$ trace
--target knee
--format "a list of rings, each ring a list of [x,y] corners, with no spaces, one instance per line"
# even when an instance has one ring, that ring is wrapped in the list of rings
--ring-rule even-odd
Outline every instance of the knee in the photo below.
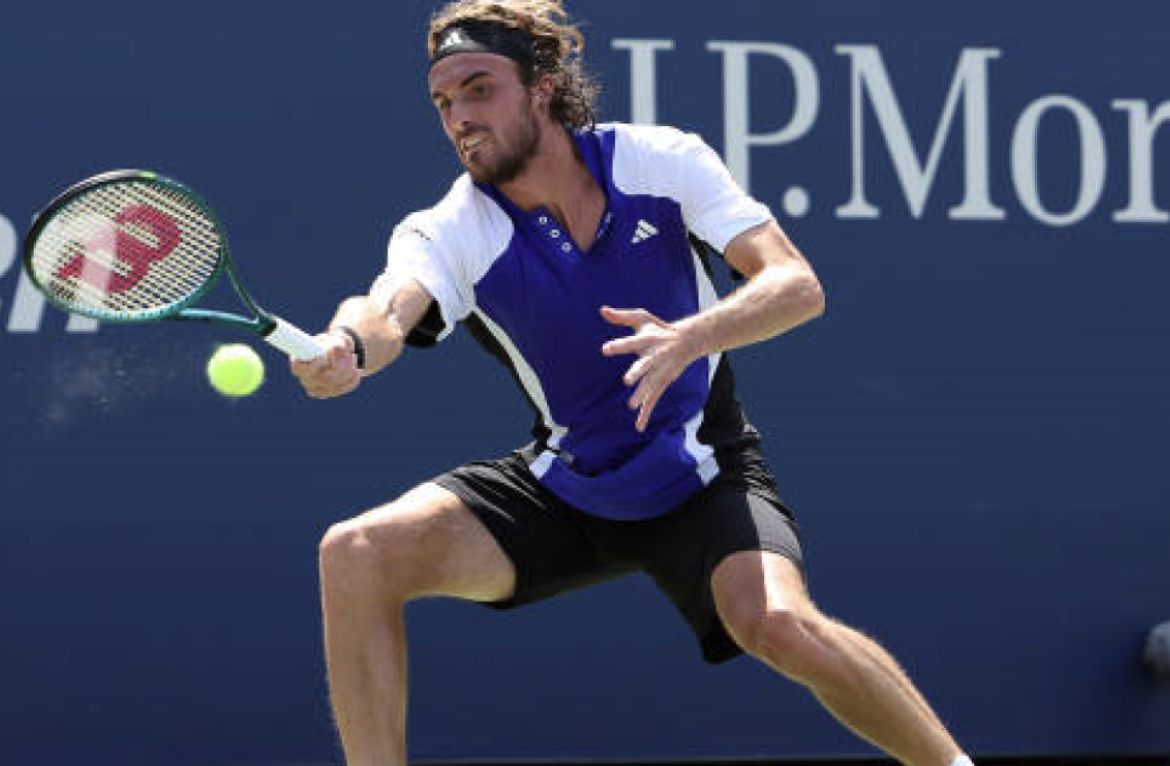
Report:
[[[408,583],[402,561],[405,548],[404,537],[391,526],[381,525],[376,531],[361,516],[331,525],[319,543],[319,559],[322,587],[331,592],[376,592],[380,597],[397,596],[404,598],[410,596]]]
[[[370,576],[376,570],[372,565],[375,558],[371,536],[358,519],[351,519],[346,521],[333,524],[326,532],[319,543],[319,562],[323,580],[328,585],[335,585],[344,580],[352,580],[358,576]]]
[[[356,518],[330,525],[319,544],[319,561],[323,571],[334,572],[351,567],[370,548],[370,540]]]
[[[804,611],[781,608],[749,609],[742,611],[732,619],[731,632],[745,652],[761,660],[778,671],[798,681],[807,681],[824,660],[832,642],[832,632],[827,620],[813,609]]]

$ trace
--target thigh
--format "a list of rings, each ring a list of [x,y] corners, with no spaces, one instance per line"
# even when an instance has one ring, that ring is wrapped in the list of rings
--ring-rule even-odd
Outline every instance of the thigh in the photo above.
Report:
[[[720,563],[712,578],[712,590],[721,624],[737,645],[777,671],[797,680],[808,681],[809,661],[815,656],[825,657],[822,651],[835,635],[830,622],[823,617],[809,599],[803,578],[791,560],[770,551],[743,551],[730,556]]]
[[[738,655],[742,650],[727,631],[716,602],[716,574],[726,562],[743,554],[758,555],[765,553],[784,561],[802,578],[802,555],[798,529],[792,514],[780,499],[766,465],[760,459],[729,467],[710,485],[676,511],[653,522],[661,528],[653,530],[654,554],[646,568],[657,584],[673,601],[698,638],[704,658],[710,662],[720,662]]]
[[[516,453],[501,459],[469,463],[437,477],[434,482],[457,496],[496,542],[514,567],[515,585],[508,597],[493,600],[491,606],[505,609],[540,600],[571,590],[617,577],[635,569],[633,564],[621,562],[605,554],[597,533],[598,520],[590,518],[566,504],[546,489],[531,472],[521,454]]]
[[[368,551],[381,560],[385,576],[394,580],[393,586],[414,597],[441,595],[480,601],[490,601],[507,597],[514,589],[515,571],[504,551],[464,502],[449,490],[429,482],[416,487],[390,503],[367,512],[339,526],[343,535],[349,535],[355,549]]]
[[[814,607],[809,597],[801,571],[791,559],[772,551],[740,551],[727,557],[716,567],[711,579],[712,591],[718,613],[723,623],[735,634],[739,625],[749,626],[768,613],[784,612],[798,615],[812,613]]]

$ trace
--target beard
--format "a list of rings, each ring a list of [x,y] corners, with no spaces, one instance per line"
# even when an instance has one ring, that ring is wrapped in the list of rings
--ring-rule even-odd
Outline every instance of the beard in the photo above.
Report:
[[[531,98],[526,96],[521,111],[521,116],[516,126],[499,141],[493,140],[493,147],[496,152],[494,160],[488,163],[474,164],[464,158],[463,163],[474,181],[498,186],[515,180],[526,170],[532,158],[536,155],[541,135],[540,126],[531,109]]]

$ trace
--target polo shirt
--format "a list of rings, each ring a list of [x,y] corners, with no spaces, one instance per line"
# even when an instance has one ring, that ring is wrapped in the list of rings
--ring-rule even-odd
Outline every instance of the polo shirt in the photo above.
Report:
[[[720,352],[694,361],[663,393],[643,433],[635,429],[636,412],[626,405],[633,391],[621,379],[637,355],[602,356],[602,344],[632,332],[603,320],[599,307],[641,308],[668,322],[699,313],[717,300],[707,253],[721,252],[736,235],[771,219],[770,211],[739,188],[718,155],[697,136],[668,127],[610,123],[571,132],[580,156],[605,196],[606,204],[594,241],[582,251],[548,209],[521,210],[496,188],[461,175],[436,206],[410,214],[393,230],[385,268],[370,288],[373,299],[387,302],[406,280],[416,280],[434,300],[432,320],[411,337],[420,346],[429,327],[434,342],[446,338],[457,324],[464,323],[478,342],[509,369],[535,412],[530,470],[554,494],[581,511],[610,519],[637,520],[667,513],[711,481],[720,472],[717,450],[754,438],[735,397],[731,369]]]

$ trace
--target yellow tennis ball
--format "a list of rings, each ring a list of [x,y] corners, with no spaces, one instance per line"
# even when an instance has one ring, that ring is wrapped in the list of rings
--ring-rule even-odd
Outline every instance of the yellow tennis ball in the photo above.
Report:
[[[222,395],[235,398],[248,396],[255,392],[263,383],[265,374],[262,358],[250,347],[243,344],[221,345],[207,362],[206,373],[213,388]]]

